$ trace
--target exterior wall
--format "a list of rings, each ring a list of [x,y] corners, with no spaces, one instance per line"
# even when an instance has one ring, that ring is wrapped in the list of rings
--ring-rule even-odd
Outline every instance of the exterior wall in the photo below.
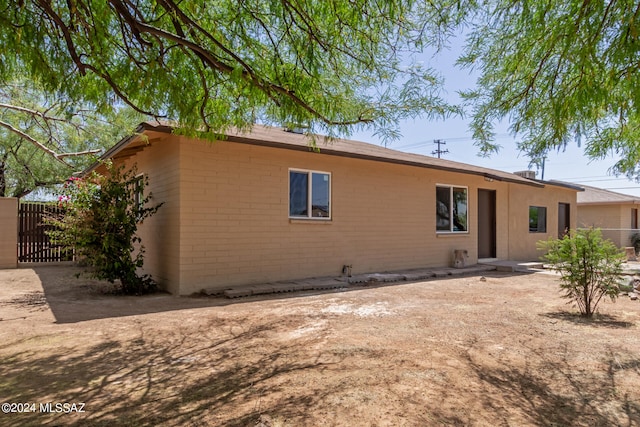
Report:
[[[180,147],[175,141],[171,141],[170,135],[160,134],[159,138],[150,137],[150,145],[126,161],[126,168],[136,165],[138,173],[143,173],[149,178],[149,186],[145,189],[145,193],[151,191],[153,198],[151,203],[165,203],[154,216],[149,218],[139,226],[138,233],[145,248],[144,272],[151,275],[158,284],[173,294],[179,294],[180,272],[179,260],[180,256]]]
[[[17,253],[18,231],[18,198],[0,198],[0,268],[17,268]]]
[[[138,171],[147,174],[155,202],[165,202],[164,206],[139,229],[146,249],[145,270],[171,293],[185,295],[204,290],[222,290],[232,286],[323,276],[339,276],[344,265],[351,265],[353,274],[402,269],[450,266],[454,249],[467,249],[469,265],[476,263],[478,258],[478,189],[494,190],[496,194],[496,254],[498,259],[537,260],[536,241],[557,235],[558,202],[571,204],[571,225],[576,225],[576,191],[550,186],[543,189],[530,186],[487,180],[479,176],[308,152],[265,147],[221,141],[212,143],[166,134],[150,135],[150,145],[125,161],[129,167],[137,163]],[[289,219],[289,168],[331,173],[331,221]],[[436,188],[437,184],[468,187],[468,233],[436,233]],[[529,233],[528,206],[547,206],[547,233]]]
[[[539,188],[510,184],[509,195],[509,246],[508,259],[523,261],[537,261],[543,253],[535,248],[538,241],[558,237],[558,203],[570,203],[570,224],[572,229],[577,227],[576,191],[549,185],[544,188]],[[546,233],[529,232],[529,206],[547,207]]]
[[[353,274],[368,272],[425,267],[450,266],[453,249],[467,249],[470,264],[477,262],[477,188],[496,190],[497,218],[497,256],[504,259],[514,255],[536,258],[535,241],[547,236],[536,235],[528,245],[515,237],[509,240],[510,228],[506,226],[513,216],[509,209],[514,194],[529,194],[534,187],[487,181],[472,175],[304,152],[224,142],[210,144],[184,138],[181,145],[180,232],[180,294],[188,294],[202,290],[219,290],[234,285],[298,279],[306,277],[340,275],[343,265],[352,265]],[[288,218],[288,192],[289,168],[331,172],[332,221],[292,220]],[[468,187],[469,233],[436,234],[436,183]],[[556,235],[558,199],[571,204],[575,213],[575,191],[558,191],[549,210],[549,235]],[[528,231],[528,203],[523,218],[516,220],[512,230],[520,236]],[[543,198],[548,191],[539,190],[539,198]]]
[[[578,208],[578,221],[579,227],[593,227],[602,229],[603,237],[610,240],[619,247],[631,246],[630,236],[639,231],[630,229],[631,223],[631,208],[638,208],[638,205],[630,204],[611,204],[609,205],[580,205]]]

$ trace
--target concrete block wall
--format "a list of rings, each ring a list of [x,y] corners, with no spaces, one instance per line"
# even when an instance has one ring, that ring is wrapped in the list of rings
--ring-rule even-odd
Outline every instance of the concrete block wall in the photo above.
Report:
[[[180,272],[178,263],[180,250],[180,239],[179,235],[180,219],[179,193],[180,181],[179,173],[180,151],[180,145],[170,136],[166,134],[150,132],[148,144],[134,156],[127,158],[125,163],[127,170],[135,165],[139,174],[144,174],[148,179],[148,186],[145,190],[145,194],[153,193],[150,205],[164,203],[155,215],[147,219],[138,226],[138,235],[142,240],[142,244],[145,248],[144,265],[144,273],[149,274],[162,287],[173,294],[179,294]]]
[[[558,237],[558,203],[566,203],[570,205],[570,228],[574,230],[577,226],[576,191],[557,186],[548,185],[544,188],[528,188],[525,192],[522,185],[510,184],[509,209],[509,248],[508,259],[522,261],[537,261],[544,253],[536,249],[537,242]],[[529,206],[547,207],[546,227],[546,232],[529,232]]]
[[[17,268],[17,252],[18,230],[18,198],[0,198],[0,268],[4,269],[9,268]]]
[[[467,249],[470,263],[477,262],[477,190],[479,186],[497,189],[500,199],[508,197],[506,183],[486,183],[482,177],[442,171],[326,155],[319,153],[278,149],[226,142],[209,143],[184,139],[181,145],[180,230],[180,293],[187,294],[204,289],[223,289],[228,286],[312,277],[340,275],[342,265],[353,265],[353,274],[412,268],[450,266],[454,249]],[[331,220],[289,219],[288,214],[289,168],[331,173]],[[469,233],[436,233],[436,184],[468,187]],[[507,235],[498,235],[498,247],[507,248]],[[505,220],[509,212],[499,208],[498,217]]]
[[[223,141],[207,142],[169,134],[150,139],[150,144],[126,160],[130,164],[137,163],[139,172],[147,174],[156,200],[166,202],[158,213],[139,228],[147,251],[144,268],[173,294],[187,295],[202,290],[221,290],[234,286],[326,276],[340,276],[343,265],[352,265],[352,274],[452,265],[454,249],[467,250],[469,264],[477,263],[478,256],[478,188],[496,191],[496,254],[499,259],[535,260],[537,256],[535,241],[557,234],[557,203],[571,203],[572,225],[576,220],[576,191],[552,187],[540,188],[491,180],[475,175],[330,155],[305,150],[291,150]],[[296,219],[289,218],[289,169],[326,172],[331,174],[331,220]],[[437,184],[468,188],[468,233],[436,233],[436,188]],[[528,209],[529,205],[548,206],[547,235],[530,234],[528,230]]]

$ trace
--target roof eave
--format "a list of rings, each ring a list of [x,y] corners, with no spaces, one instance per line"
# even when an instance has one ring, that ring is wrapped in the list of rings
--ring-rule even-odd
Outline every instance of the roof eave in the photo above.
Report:
[[[513,179],[483,171],[464,170],[459,168],[415,162],[407,160],[335,150],[328,148],[324,148],[320,151],[324,154],[342,157],[353,158],[413,166],[422,168],[433,169],[470,175],[481,176],[488,180],[526,185],[538,188],[544,188],[545,185],[539,182],[519,177]],[[134,134],[124,138],[100,156],[99,160],[78,174],[83,177],[95,170],[106,160],[113,157],[138,138],[146,131],[151,131],[172,134],[174,127],[161,124],[155,125],[148,122],[143,122],[138,125]],[[313,149],[309,146],[295,145],[282,143],[234,135],[226,135],[226,141],[261,146],[285,149],[299,151],[309,151]]]
[[[531,180],[511,179],[486,172],[467,170],[438,165],[428,164],[406,160],[342,151],[329,148],[323,148],[320,153],[341,157],[362,159],[388,163],[405,165],[423,168],[440,170],[461,173],[469,175],[481,176],[487,179],[492,180],[527,185],[543,189],[544,185]],[[286,144],[270,141],[261,140],[232,135],[228,135],[226,139],[227,141],[252,145],[262,146],[300,151],[309,151],[313,150],[311,147]]]
[[[83,178],[95,170],[107,160],[115,156],[135,140],[139,138],[146,131],[153,131],[167,133],[172,133],[173,129],[172,127],[164,125],[155,126],[147,122],[141,122],[136,128],[133,134],[123,138],[113,146],[106,151],[99,157],[97,161],[82,171],[75,174],[78,176]]]

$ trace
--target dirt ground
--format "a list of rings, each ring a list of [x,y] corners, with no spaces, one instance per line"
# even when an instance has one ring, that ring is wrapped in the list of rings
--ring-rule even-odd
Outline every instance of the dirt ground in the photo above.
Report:
[[[75,277],[71,266],[0,271],[0,403],[4,403],[0,426],[46,425],[101,426],[441,426],[640,426],[640,302],[622,296],[616,303],[602,302],[597,321],[586,322],[573,314],[573,308],[560,298],[556,278],[547,274],[494,274],[325,292],[304,292],[234,300],[219,298],[179,298],[164,294],[141,297],[122,297],[101,294],[106,284]]]

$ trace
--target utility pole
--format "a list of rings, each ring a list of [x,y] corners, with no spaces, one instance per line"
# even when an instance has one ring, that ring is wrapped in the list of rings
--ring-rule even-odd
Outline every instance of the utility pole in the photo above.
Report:
[[[446,142],[443,141],[438,139],[439,140],[434,140],[434,144],[436,144],[438,148],[431,153],[432,155],[437,154],[437,157],[440,158],[442,153],[443,154],[449,153],[448,149],[443,150],[441,149],[441,145],[446,145]]]

